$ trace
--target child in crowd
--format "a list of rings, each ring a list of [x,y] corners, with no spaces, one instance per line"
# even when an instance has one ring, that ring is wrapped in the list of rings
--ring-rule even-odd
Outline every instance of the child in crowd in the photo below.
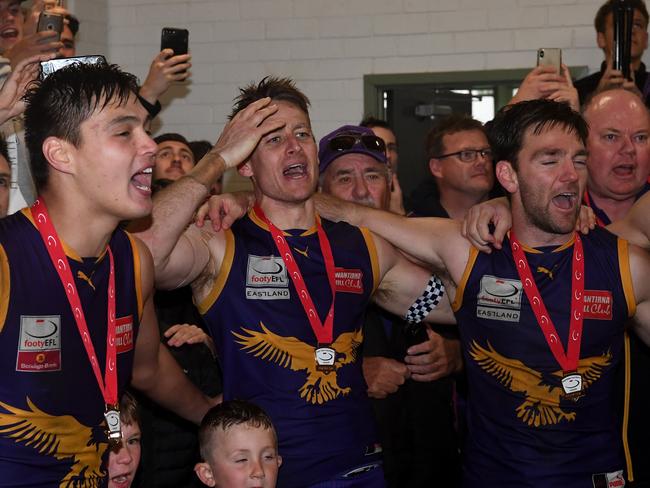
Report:
[[[129,392],[125,392],[122,396],[120,402],[120,413],[122,440],[116,449],[109,451],[108,468],[109,479],[108,488],[129,488],[133,482],[140,461],[141,451],[141,434],[140,429],[137,403],[135,399]]]
[[[233,400],[219,404],[208,411],[201,424],[199,431],[200,452],[203,462],[196,464],[195,471],[200,480],[207,486],[221,488],[274,488],[282,460],[277,451],[277,435],[270,418],[261,408],[248,402],[237,400]]]

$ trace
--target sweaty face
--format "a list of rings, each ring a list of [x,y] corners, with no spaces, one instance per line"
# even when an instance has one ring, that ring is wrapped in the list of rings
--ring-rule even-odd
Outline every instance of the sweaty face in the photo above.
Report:
[[[7,215],[9,203],[9,192],[11,176],[10,173],[10,166],[7,160],[2,156],[0,156],[0,218],[4,217]]]
[[[159,144],[156,154],[154,172],[153,177],[154,181],[163,178],[175,181],[189,172],[193,167],[195,163],[193,154],[191,150],[186,144],[176,141],[164,141]]]
[[[20,5],[20,1],[16,0],[0,0],[0,53],[3,53],[17,42],[22,39],[24,17]]]
[[[146,132],[144,125],[148,116],[147,112],[137,100],[135,96],[131,96],[124,105],[113,103],[102,109],[98,109],[85,121],[80,125],[81,141],[78,148],[68,144],[69,155],[74,165],[74,176],[75,190],[82,200],[79,204],[88,205],[102,217],[111,217],[120,221],[143,217],[151,212],[151,178],[156,145]]]
[[[648,45],[648,39],[647,24],[643,16],[638,10],[634,10],[632,33],[631,56],[631,60],[640,60]],[[609,14],[606,18],[605,29],[605,33],[597,33],[597,42],[599,47],[605,51],[607,58],[611,57],[613,52],[613,42],[614,37],[613,28],[613,15]]]
[[[464,193],[476,196],[485,196],[492,188],[494,182],[493,169],[493,163],[491,157],[483,157],[477,153],[476,161],[472,162],[462,162],[459,156],[451,156],[439,159],[434,158],[430,159],[430,168],[440,187],[445,187],[452,191],[459,193]],[[489,149],[489,144],[484,133],[479,130],[457,132],[443,135],[444,154],[456,153],[460,151]]]
[[[391,166],[392,171],[396,174],[398,162],[398,148],[395,134],[389,129],[381,127],[372,127],[371,129],[375,135],[383,139],[386,146],[386,153]]]
[[[390,196],[389,174],[387,166],[367,154],[349,153],[335,159],[326,169],[322,177],[322,191],[344,200],[375,208],[387,209]]]
[[[245,425],[236,425],[223,432],[220,428],[212,435],[216,436],[212,443],[214,447],[209,464],[213,482],[210,486],[234,488],[275,488],[278,471],[281,464],[281,458],[277,453],[275,436],[271,430],[257,427],[252,427]]]
[[[315,192],[318,178],[318,165],[317,148],[313,135],[308,115],[293,104],[281,101],[275,101],[279,110],[269,118],[282,121],[285,125],[280,129],[263,136],[247,163],[239,170],[243,176],[251,177],[261,198],[287,203],[305,202]]]
[[[589,152],[588,167],[589,171],[588,188],[590,192],[599,196],[616,200],[624,200],[635,197],[644,186],[650,171],[650,146],[649,142],[650,124],[648,113],[642,101],[632,94],[622,90],[611,90],[596,96],[585,112],[585,117],[590,127],[587,145]]]
[[[109,451],[108,466],[108,473],[109,479],[108,488],[129,488],[132,483],[140,461],[141,451],[141,434],[139,426],[136,423],[132,424],[122,424],[122,441],[117,450]]]
[[[581,198],[587,179],[586,151],[582,143],[576,135],[568,132],[562,127],[555,127],[537,135],[532,133],[532,129],[528,129],[524,136],[516,167],[516,175],[518,183],[518,191],[513,196],[513,214],[518,199],[527,222],[535,228],[547,234],[564,235],[573,232],[580,208]]]

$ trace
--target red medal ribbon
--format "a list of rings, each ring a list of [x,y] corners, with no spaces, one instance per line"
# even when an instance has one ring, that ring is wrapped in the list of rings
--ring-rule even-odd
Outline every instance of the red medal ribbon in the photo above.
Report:
[[[259,204],[255,204],[254,211],[269,228],[274,242],[285,264],[309,321],[319,344],[331,344],[333,340],[333,323],[335,296],[335,266],[330,244],[317,215],[316,223],[318,238],[325,264],[326,271],[332,294],[332,302],[324,323],[321,321],[291,250],[281,230],[276,227],[265,215]]]
[[[116,355],[116,345],[115,341],[116,329],[115,317],[116,313],[114,262],[112,251],[107,244],[107,251],[109,256],[110,266],[108,293],[108,323],[106,353],[105,377],[103,381],[94,347],[91,340],[82,306],[68,261],[60,240],[41,197],[39,197],[30,209],[35,223],[46,247],[52,262],[64,287],[72,312],[98,384],[106,405],[116,405],[118,401]]]
[[[583,323],[584,259],[583,248],[580,236],[576,232],[575,237],[572,264],[572,286],[571,313],[567,351],[566,354],[556,329],[542,299],[534,279],[522,246],[511,231],[510,235],[511,247],[517,270],[525,292],[538,323],[555,358],[565,374],[577,370],[579,360],[582,335]]]

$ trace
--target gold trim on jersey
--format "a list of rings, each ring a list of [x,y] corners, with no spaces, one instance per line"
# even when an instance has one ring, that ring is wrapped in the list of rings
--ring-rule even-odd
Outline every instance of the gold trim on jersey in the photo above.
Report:
[[[381,281],[379,261],[374,239],[370,230],[364,227],[359,228],[364,238],[368,251],[370,259],[371,267],[373,275],[373,285],[372,294],[376,291]]]
[[[472,246],[470,249],[468,259],[462,277],[457,285],[454,299],[452,303],[452,309],[455,313],[459,310],[462,305],[463,300],[464,292],[472,270],[474,266],[479,253],[478,249]]]
[[[628,310],[628,317],[634,316],[636,312],[636,301],[634,291],[633,282],[630,269],[628,243],[625,239],[617,238],[619,266],[621,276],[621,280],[624,293]]]
[[[234,235],[230,229],[223,232],[224,233],[226,244],[224,255],[220,269],[215,279],[211,290],[205,298],[201,302],[197,304],[197,308],[203,316],[210,309],[221,293],[225,285],[233,264],[235,249]]]
[[[137,302],[139,322],[142,320],[143,309],[144,307],[142,291],[141,263],[139,249],[134,237],[130,233],[125,231],[131,245],[133,256],[133,262],[135,287]]]
[[[259,227],[268,232],[270,232],[270,230],[266,223],[256,214],[253,208],[249,210],[248,215],[252,222]],[[316,233],[318,228],[314,225],[300,234],[301,237],[307,236]],[[291,234],[286,232],[287,231],[282,231],[284,236],[291,236]],[[320,224],[320,218],[316,213],[316,219]]]
[[[0,245],[0,334],[4,327],[9,305],[10,293],[10,269],[7,255],[2,245]]]
[[[634,478],[633,466],[631,453],[629,447],[628,434],[630,399],[631,370],[630,349],[630,339],[627,330],[624,334],[624,366],[625,370],[624,385],[624,412],[622,428],[622,440],[624,449],[624,453],[628,478],[628,481],[633,482]]]

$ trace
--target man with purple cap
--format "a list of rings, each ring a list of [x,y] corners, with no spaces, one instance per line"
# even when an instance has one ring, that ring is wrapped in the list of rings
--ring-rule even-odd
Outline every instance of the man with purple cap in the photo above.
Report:
[[[388,486],[432,486],[436,483],[445,483],[449,486],[458,486],[460,465],[452,404],[453,381],[450,375],[460,370],[462,363],[459,340],[450,336],[450,332],[437,327],[435,331],[425,324],[412,327],[401,318],[387,312],[374,305],[369,305],[363,329],[364,337],[362,367],[377,422],[384,453],[384,468]],[[345,125],[322,137],[319,146],[320,189],[324,193],[369,207],[389,210],[391,179],[384,141],[366,127]],[[432,436],[441,442],[431,443]]]

